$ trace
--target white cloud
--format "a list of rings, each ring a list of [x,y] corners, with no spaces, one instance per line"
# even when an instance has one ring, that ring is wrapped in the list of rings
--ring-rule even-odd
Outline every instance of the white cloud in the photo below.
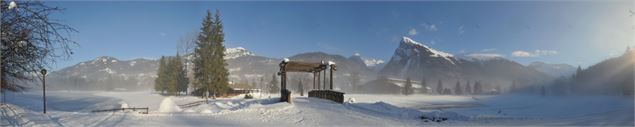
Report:
[[[160,32],[159,35],[162,37],[164,37],[168,35],[164,32]]]
[[[535,53],[536,54],[541,56],[546,55],[554,55],[558,54],[558,52],[554,50],[536,50]]]
[[[433,25],[430,25],[429,30],[434,32],[438,31],[438,29],[436,25],[435,24],[431,24]]]
[[[425,29],[425,31],[434,32],[438,31],[438,28],[436,24],[427,23],[424,23],[420,25],[423,26]]]
[[[469,58],[480,60],[487,60],[497,58],[502,58],[505,56],[501,54],[491,53],[473,53],[465,55]]]
[[[533,57],[533,54],[530,53],[525,51],[513,51],[511,55],[515,57]]]
[[[464,26],[460,25],[462,26],[457,27],[459,28],[457,29],[459,34],[462,34],[466,32],[464,28]]]
[[[541,56],[554,55],[558,54],[558,52],[554,50],[536,50],[533,52],[531,52],[520,50],[516,51],[513,51],[511,55],[515,57],[537,57]]]
[[[482,49],[481,52],[492,52],[497,50],[493,48],[489,48],[487,49]]]
[[[415,28],[413,28],[409,30],[408,35],[413,36],[417,34],[417,32]]]

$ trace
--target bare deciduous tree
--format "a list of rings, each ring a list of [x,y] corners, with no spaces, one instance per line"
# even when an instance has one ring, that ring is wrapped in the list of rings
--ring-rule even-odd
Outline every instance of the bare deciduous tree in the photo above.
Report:
[[[68,59],[73,53],[71,48],[79,45],[74,41],[70,40],[70,34],[78,31],[67,25],[62,24],[57,20],[48,18],[52,13],[64,10],[57,7],[46,6],[43,2],[37,1],[14,1],[10,2],[4,0],[0,2],[0,11],[2,16],[1,21],[1,44],[0,48],[2,57],[0,57],[2,66],[1,70],[2,74],[2,89],[14,91],[24,90],[27,86],[25,84],[36,79],[37,74],[40,69],[46,68],[58,58]]]

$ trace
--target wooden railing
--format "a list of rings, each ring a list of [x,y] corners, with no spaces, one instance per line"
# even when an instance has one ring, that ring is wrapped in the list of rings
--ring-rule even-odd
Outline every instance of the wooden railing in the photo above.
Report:
[[[336,91],[328,90],[311,90],[313,91],[309,91],[309,97],[313,97],[318,98],[330,100],[339,103],[343,103],[344,101],[344,93]]]
[[[181,108],[188,108],[201,105],[201,104],[205,103],[204,99],[203,101],[197,101],[185,104],[179,105],[177,105]]]

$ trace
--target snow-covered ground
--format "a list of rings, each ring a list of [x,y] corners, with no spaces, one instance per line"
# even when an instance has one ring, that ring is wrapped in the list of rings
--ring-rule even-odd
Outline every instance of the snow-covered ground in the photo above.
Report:
[[[633,98],[610,96],[559,97],[545,97],[525,95],[481,96],[450,96],[416,95],[409,96],[395,95],[362,95],[356,94],[346,95],[347,104],[340,104],[324,100],[293,95],[293,103],[277,103],[277,95],[264,95],[256,94],[256,99],[242,99],[242,96],[212,100],[206,103],[203,98],[187,96],[167,97],[147,92],[47,92],[48,110],[46,115],[42,114],[41,92],[11,93],[6,96],[8,105],[2,106],[2,120],[0,124],[5,125],[44,126],[420,126],[424,125],[441,126],[465,126],[469,125],[490,126],[526,125],[545,126],[565,125],[576,126],[604,126],[611,125],[634,126]],[[150,109],[148,114],[141,114],[134,111],[93,113],[92,110],[119,108],[123,107],[146,107]],[[436,122],[422,120],[420,116],[444,118],[448,121]],[[177,106],[190,103],[189,107]]]

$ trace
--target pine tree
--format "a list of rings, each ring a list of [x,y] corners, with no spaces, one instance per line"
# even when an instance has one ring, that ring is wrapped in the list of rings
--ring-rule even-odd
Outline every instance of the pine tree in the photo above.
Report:
[[[360,80],[359,72],[355,71],[356,72],[352,72],[349,78],[350,84],[351,84],[352,92],[356,92],[356,90],[359,84]]]
[[[263,91],[264,93],[266,88],[265,87],[264,80],[264,76],[262,76],[260,77],[259,86],[261,94]]]
[[[503,92],[500,85],[496,85],[495,89],[497,93],[498,94],[502,94]]]
[[[471,88],[470,83],[468,80],[465,86],[465,92],[464,90],[465,94],[472,94],[472,88],[471,90],[472,86]]]
[[[178,80],[177,82],[177,77],[176,64],[175,60],[177,60],[173,57],[169,57],[167,58],[166,75],[167,76],[163,77],[167,79],[166,90],[169,96],[170,95],[176,95],[177,91],[177,86]]]
[[[436,92],[439,94],[443,94],[443,88],[442,81],[440,80],[438,80],[438,83],[436,88]]]
[[[404,96],[405,95],[411,95],[413,92],[412,83],[410,77],[407,77],[406,80],[403,91]]]
[[[224,58],[225,56],[225,46],[223,45],[224,39],[224,35],[222,22],[220,18],[220,11],[216,9],[216,13],[214,18],[212,35],[213,33],[212,42],[212,53],[213,57],[212,61],[213,65],[212,65],[214,77],[213,86],[213,90],[215,95],[226,95],[230,90],[228,81],[229,71],[225,68],[227,64]]]
[[[540,92],[541,96],[546,96],[546,89],[544,85],[542,85],[540,89]]]
[[[481,94],[482,92],[482,87],[480,81],[476,81],[473,86],[474,87],[473,91],[475,91],[472,93],[477,94]]]
[[[217,10],[213,18],[210,10],[209,9],[206,16],[203,20],[201,31],[198,36],[197,47],[194,51],[194,57],[193,62],[195,66],[193,67],[195,82],[195,89],[201,93],[197,93],[202,96],[206,93],[212,93],[214,96],[219,95],[225,95],[229,90],[228,77],[229,73],[226,68],[227,64],[224,58],[225,54],[224,55],[225,48],[223,44],[224,38],[222,23],[220,19],[220,12]]]
[[[462,87],[460,85],[460,81],[457,80],[457,82],[455,86],[455,94],[458,95],[462,95],[463,94],[462,89]]]
[[[183,60],[179,54],[177,53],[175,60],[174,59],[175,65],[175,71],[177,84],[177,91],[179,94],[184,92],[187,93],[188,83],[189,85],[189,79],[187,78],[187,74],[186,69],[183,63]]]
[[[192,61],[194,65],[193,70],[194,77],[195,81],[194,84],[194,88],[199,96],[205,96],[209,93],[212,81],[213,74],[211,72],[211,67],[213,63],[211,61],[212,51],[211,47],[212,43],[212,24],[213,24],[211,11],[210,13],[209,9],[205,18],[203,19],[201,31],[198,36],[196,44],[197,46],[194,51],[194,57]]]
[[[299,81],[298,86],[298,91],[302,97],[303,96],[304,96],[303,92],[304,94],[304,89],[301,78],[300,80],[297,81]]]
[[[280,88],[278,86],[279,83],[278,82],[276,74],[274,73],[272,76],[272,78],[270,82],[269,83],[269,93],[273,93],[280,92]]]
[[[427,90],[428,86],[426,82],[425,78],[422,78],[421,83],[422,88],[421,89],[421,93],[427,94],[428,92],[428,88]]]
[[[515,80],[512,82],[512,85],[510,91],[511,92],[516,92],[518,88],[517,89],[517,84]]]
[[[154,87],[155,91],[161,91],[159,92],[163,93],[164,89],[163,89],[165,85],[165,79],[163,78],[165,73],[164,74],[165,68],[165,58],[163,55],[159,61],[159,67],[157,71],[157,76],[158,76],[155,80],[155,82]]]

